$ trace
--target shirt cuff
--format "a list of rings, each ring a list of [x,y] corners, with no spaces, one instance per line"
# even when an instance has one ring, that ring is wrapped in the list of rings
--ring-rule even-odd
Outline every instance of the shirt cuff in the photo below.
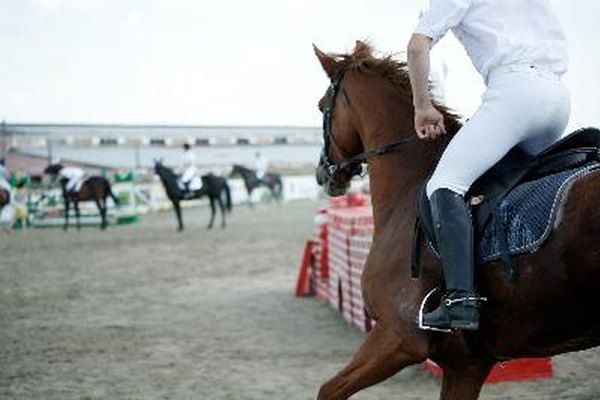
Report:
[[[429,37],[432,41],[430,47],[431,49],[445,34],[445,32],[441,34],[437,32],[429,25],[425,21],[421,21],[414,31],[413,33],[423,35]]]

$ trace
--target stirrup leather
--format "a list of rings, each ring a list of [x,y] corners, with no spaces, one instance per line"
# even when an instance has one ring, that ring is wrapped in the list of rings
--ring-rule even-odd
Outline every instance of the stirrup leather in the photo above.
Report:
[[[458,303],[462,303],[468,306],[472,306],[477,307],[481,306],[482,303],[487,301],[487,297],[482,297],[479,296],[475,297],[463,297],[452,299],[448,298],[444,298],[443,301],[446,307],[450,307]]]

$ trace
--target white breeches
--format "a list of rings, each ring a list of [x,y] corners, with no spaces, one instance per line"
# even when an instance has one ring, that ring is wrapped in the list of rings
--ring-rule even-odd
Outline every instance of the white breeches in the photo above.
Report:
[[[6,190],[10,192],[12,191],[12,189],[8,181],[4,180],[5,179],[0,178],[0,188]]]
[[[83,176],[79,177],[73,177],[69,179],[66,185],[66,188],[67,192],[78,192],[81,187],[81,185],[83,180]]]
[[[500,68],[490,73],[481,106],[449,143],[427,185],[427,195],[431,196],[434,191],[441,188],[449,189],[463,196],[474,182],[514,147],[518,145],[532,155],[536,155],[558,140],[566,128],[570,113],[570,94],[557,75],[529,66],[510,66]]]
[[[263,179],[266,173],[266,171],[264,170],[259,170],[261,169],[257,170],[256,171],[256,177],[261,180]]]
[[[187,183],[191,181],[197,173],[197,170],[195,166],[193,166],[185,169],[181,177],[181,181],[185,183]]]

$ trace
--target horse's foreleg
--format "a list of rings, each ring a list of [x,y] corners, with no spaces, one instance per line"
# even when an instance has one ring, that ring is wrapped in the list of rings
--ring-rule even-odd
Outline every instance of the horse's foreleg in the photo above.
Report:
[[[494,363],[481,361],[465,360],[465,362],[461,362],[459,367],[447,367],[443,368],[444,372],[441,395],[440,400],[474,400],[478,399],[482,387]]]
[[[63,228],[63,229],[65,232],[68,228],[69,213],[70,203],[67,197],[65,197],[65,222]]]
[[[211,210],[211,215],[209,223],[207,227],[207,229],[211,229],[213,226],[214,221],[216,212],[215,201],[216,200],[212,197],[209,197]]]
[[[75,211],[76,221],[76,226],[77,230],[79,230],[81,229],[80,218],[80,212],[79,205],[77,200],[74,200],[73,202],[73,206]]]
[[[226,224],[225,217],[225,207],[223,203],[223,201],[220,195],[217,197],[217,201],[221,212],[222,223],[220,227],[225,228]]]
[[[101,228],[102,230],[106,229],[107,225],[108,225],[107,220],[107,205],[106,198],[105,198],[100,201],[100,202],[101,224]]]
[[[103,222],[102,229],[106,229],[107,225],[108,225],[107,216],[107,208],[106,201],[103,202],[102,213],[102,220]]]
[[[247,188],[248,198],[248,204],[250,208],[254,208],[254,204],[252,202],[252,196],[253,188]]]
[[[178,231],[180,231],[180,232],[184,230],[184,226],[183,224],[181,210],[179,201],[173,201],[173,206],[176,216],[178,223]]]
[[[427,355],[427,344],[424,339],[420,341],[412,336],[410,344],[407,337],[402,337],[395,331],[387,327],[381,322],[376,324],[347,366],[340,372],[321,387],[318,396],[318,400],[345,400],[357,392],[382,381],[392,376],[407,366],[423,362]]]

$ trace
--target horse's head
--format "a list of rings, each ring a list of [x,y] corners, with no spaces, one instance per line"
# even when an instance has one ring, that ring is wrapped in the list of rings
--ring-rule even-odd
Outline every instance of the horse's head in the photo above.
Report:
[[[326,54],[314,46],[315,53],[331,82],[324,96],[320,99],[318,106],[323,115],[323,147],[316,173],[317,183],[323,187],[328,195],[337,196],[345,194],[352,178],[361,173],[363,160],[355,158],[362,153],[364,149],[360,119],[350,98],[347,82],[344,78],[350,66],[348,62],[349,56],[340,56]],[[361,42],[357,42],[354,54],[370,52],[369,46]]]
[[[160,174],[160,171],[164,168],[163,163],[163,159],[161,158],[154,158],[154,169],[155,173]]]
[[[61,163],[55,163],[49,165],[44,169],[44,173],[45,175],[49,175],[54,178],[55,178],[64,167]]]
[[[53,175],[55,175],[59,173],[62,168],[63,170],[63,165],[59,163],[55,163],[57,164],[49,164],[44,170],[44,174]]]
[[[241,175],[241,166],[237,164],[234,164],[231,171],[229,175],[229,178],[233,178],[239,175]]]
[[[327,54],[315,47],[315,53],[331,82],[325,94],[319,101],[319,108],[323,114],[323,138],[324,144],[316,175],[317,181],[329,195],[336,196],[345,193],[353,176],[360,174],[362,164],[372,158],[403,149],[405,145],[418,141],[414,132],[414,110],[412,106],[412,92],[406,63],[394,60],[391,56],[377,57],[373,56],[371,46],[358,40],[352,54],[340,55]],[[436,104],[441,112],[447,117],[446,126],[451,131],[455,131],[460,124],[457,117],[450,112],[446,107]],[[415,159],[422,156],[412,151],[408,157]]]

